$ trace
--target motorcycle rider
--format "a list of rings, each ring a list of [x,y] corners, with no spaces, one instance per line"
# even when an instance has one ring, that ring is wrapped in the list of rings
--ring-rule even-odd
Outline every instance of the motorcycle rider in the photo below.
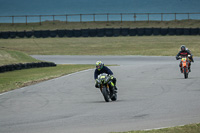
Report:
[[[96,82],[95,85],[96,88],[99,88],[100,87],[96,80],[97,80],[99,74],[105,73],[109,75],[110,75],[111,79],[111,81],[109,85],[113,90],[113,93],[117,93],[116,80],[117,79],[113,77],[113,73],[108,67],[104,66],[104,63],[100,61],[97,61],[96,64],[96,68],[94,74],[94,78]]]
[[[190,61],[194,62],[193,58],[194,57],[190,56],[188,57]],[[192,54],[190,50],[187,48],[186,47],[186,51],[190,52]]]
[[[186,50],[186,49],[185,45],[182,45],[181,47],[181,51],[179,51],[179,52],[176,56],[177,61],[179,58],[179,56],[183,56],[184,58],[184,56],[188,57],[188,55],[190,55],[191,61],[194,62],[193,57],[192,59],[193,55],[189,52],[191,51]],[[191,64],[190,60],[188,60],[189,64],[189,67],[188,68],[191,73],[191,71],[190,66],[191,68]],[[182,63],[180,62],[179,66],[182,73]]]

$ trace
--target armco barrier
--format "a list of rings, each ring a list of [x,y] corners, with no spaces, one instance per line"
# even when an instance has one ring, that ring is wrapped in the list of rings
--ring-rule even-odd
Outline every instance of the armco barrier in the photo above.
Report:
[[[54,67],[57,65],[55,63],[49,62],[39,62],[37,63],[29,63],[21,64],[23,63],[16,64],[12,64],[8,65],[0,66],[0,73],[6,72],[9,71],[19,70],[24,69],[34,68],[45,67]]]

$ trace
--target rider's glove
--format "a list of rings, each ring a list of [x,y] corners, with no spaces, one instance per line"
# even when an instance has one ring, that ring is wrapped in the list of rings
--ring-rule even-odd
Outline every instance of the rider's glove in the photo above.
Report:
[[[178,58],[180,57],[176,56],[176,60],[180,59]]]

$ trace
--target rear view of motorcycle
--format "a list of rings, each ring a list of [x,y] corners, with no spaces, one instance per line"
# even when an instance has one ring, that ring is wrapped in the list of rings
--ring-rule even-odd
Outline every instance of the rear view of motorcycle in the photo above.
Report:
[[[112,81],[111,82],[111,77],[107,74],[105,73],[101,73],[103,74],[98,75],[97,83],[99,84],[100,90],[106,102],[109,102],[111,98],[112,101],[116,101],[117,99],[117,95],[114,91],[114,90],[111,85],[110,85]]]

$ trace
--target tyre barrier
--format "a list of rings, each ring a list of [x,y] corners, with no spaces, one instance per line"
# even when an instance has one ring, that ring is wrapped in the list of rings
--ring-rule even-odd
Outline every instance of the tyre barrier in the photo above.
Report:
[[[82,29],[81,31],[82,37],[89,37],[89,33],[88,29]]]
[[[39,62],[37,63],[29,63],[21,64],[23,63],[16,64],[12,64],[1,66],[0,67],[0,73],[11,71],[25,69],[35,68],[44,67],[54,67],[57,65],[55,63],[49,62]]]
[[[129,28],[121,28],[121,35],[124,36],[128,36],[129,34]]]
[[[103,29],[97,29],[97,37],[104,37],[105,33],[105,30]]]
[[[121,34],[121,29],[113,29],[113,36],[116,37],[120,36]]]
[[[6,39],[11,38],[17,38],[15,37],[22,38],[26,37],[28,38],[33,37],[38,38],[57,37],[100,37],[104,37],[104,36],[108,37],[127,36],[142,36],[161,35],[200,35],[200,28],[106,28],[102,29],[86,29],[76,30],[78,29],[70,30],[51,30],[53,31],[47,30],[33,31],[29,31],[7,32],[0,32],[0,38]]]

